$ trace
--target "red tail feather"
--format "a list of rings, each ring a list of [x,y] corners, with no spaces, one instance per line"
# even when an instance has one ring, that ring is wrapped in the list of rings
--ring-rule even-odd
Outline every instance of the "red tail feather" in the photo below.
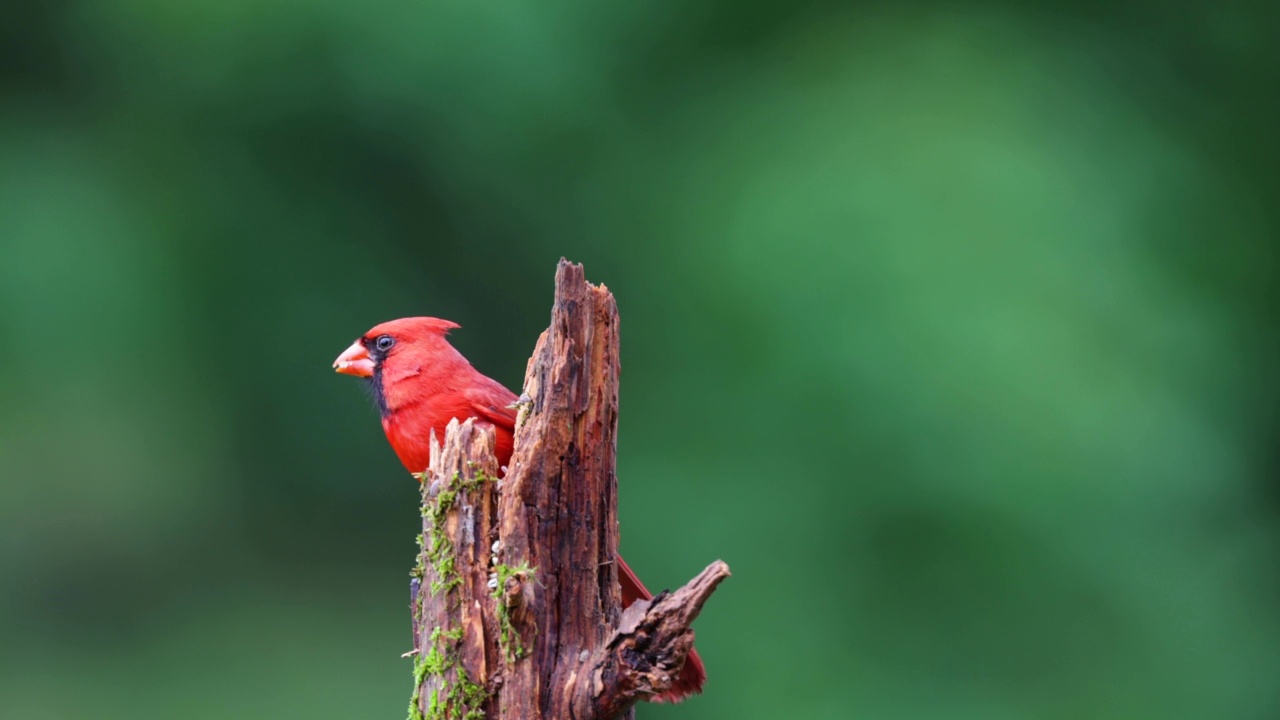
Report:
[[[679,702],[691,695],[702,692],[706,677],[705,668],[696,650],[692,648],[680,673],[670,689],[666,692],[651,698],[651,702]],[[652,595],[620,556],[618,560],[622,602],[624,608],[629,606],[638,599],[651,599]]]

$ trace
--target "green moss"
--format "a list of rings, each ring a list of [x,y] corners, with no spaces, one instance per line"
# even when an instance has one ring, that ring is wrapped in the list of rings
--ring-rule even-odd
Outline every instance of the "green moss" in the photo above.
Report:
[[[420,533],[416,538],[417,546],[419,550],[415,566],[410,573],[411,576],[420,580],[424,577],[426,568],[423,552],[426,542],[424,535]]]
[[[448,631],[436,626],[432,631],[426,645],[414,657],[414,690],[408,712],[408,720],[485,720],[483,706],[489,695],[483,686],[472,681],[458,660],[457,647],[464,635],[461,626]],[[416,566],[410,574],[420,579],[426,576],[429,564],[433,577],[428,588],[432,596],[447,593],[461,585],[462,580],[457,571],[455,547],[446,530],[447,516],[456,504],[460,494],[474,490],[494,479],[481,471],[468,480],[457,473],[439,489],[434,498],[430,497],[429,474],[420,474],[419,479],[424,481],[421,515],[427,520],[425,532],[418,536],[419,551]],[[421,707],[423,686],[428,677],[440,677],[441,687],[431,690],[427,699],[425,713]],[[415,626],[421,626],[422,619],[419,615],[415,620]]]
[[[536,572],[536,568],[530,568],[527,562],[515,567],[499,564],[495,568],[497,584],[492,593],[496,601],[497,616],[499,623],[499,642],[502,653],[508,662],[515,662],[526,655],[527,651],[518,632],[511,623],[510,610],[504,601],[504,593],[507,582],[513,577],[532,578]]]
[[[414,656],[414,667],[413,671],[414,685],[414,690],[409,704],[407,720],[425,720],[422,712],[419,706],[419,702],[421,698],[421,688],[428,672],[426,663],[420,661],[419,656]]]
[[[463,669],[459,667],[457,674],[457,681],[451,688],[446,704],[462,712],[453,716],[462,720],[485,720],[485,715],[482,707],[488,698],[488,694],[484,687],[471,681]]]
[[[414,692],[409,707],[408,720],[485,720],[483,707],[489,696],[484,687],[472,681],[458,659],[457,646],[464,635],[461,627],[446,631],[436,626],[428,639],[429,649],[425,656],[421,652],[415,657],[414,670]],[[422,687],[428,677],[440,677],[443,685],[430,691],[425,712],[419,707]]]
[[[445,639],[455,643],[459,642],[462,638],[463,634],[463,628],[459,627],[449,631],[444,631],[439,627],[435,627],[428,641],[435,644],[440,639]]]
[[[469,479],[464,479],[456,471],[451,479],[441,488],[434,498],[424,497],[421,514],[429,521],[427,536],[420,540],[420,546],[426,544],[419,556],[419,562],[413,571],[420,577],[425,574],[425,563],[430,563],[436,575],[428,587],[433,596],[448,592],[462,584],[456,570],[455,548],[445,529],[445,523],[449,512],[456,504],[459,494],[476,489],[494,479],[481,471]],[[424,496],[431,491],[424,486]]]
[[[423,658],[420,664],[423,673],[427,675],[441,675],[448,667],[447,660],[438,647],[433,645],[425,658]]]

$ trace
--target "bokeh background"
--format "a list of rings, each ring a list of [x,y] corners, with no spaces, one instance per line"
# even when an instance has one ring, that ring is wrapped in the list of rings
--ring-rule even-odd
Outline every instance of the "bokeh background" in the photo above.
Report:
[[[1280,496],[1278,492],[1275,261],[1280,175],[1280,62],[1268,3],[1068,3],[498,2],[62,0],[3,4],[0,23],[0,719],[402,718],[411,689],[406,581],[418,526],[415,489],[388,448],[359,384],[330,371],[332,358],[375,322],[423,313],[460,321],[454,340],[480,369],[515,388],[549,312],[555,260],[567,255],[617,294],[624,326],[620,455],[622,550],[652,587],[675,587],[718,556],[735,570],[695,627],[711,676],[706,694],[678,707],[641,706],[639,718],[1095,719],[1280,717]]]

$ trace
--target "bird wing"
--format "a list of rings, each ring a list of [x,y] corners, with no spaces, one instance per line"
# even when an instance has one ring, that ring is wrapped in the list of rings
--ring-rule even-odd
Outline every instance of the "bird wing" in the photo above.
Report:
[[[466,390],[466,399],[475,417],[482,419],[504,429],[508,432],[514,432],[517,413],[517,409],[511,406],[517,401],[517,396],[495,382],[496,387],[474,387]]]

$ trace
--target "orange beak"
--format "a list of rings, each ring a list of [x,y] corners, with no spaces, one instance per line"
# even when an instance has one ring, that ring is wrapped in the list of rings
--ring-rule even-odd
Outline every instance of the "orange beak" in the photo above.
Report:
[[[375,369],[375,364],[368,354],[367,350],[358,339],[334,361],[335,372],[360,377],[372,377]]]

